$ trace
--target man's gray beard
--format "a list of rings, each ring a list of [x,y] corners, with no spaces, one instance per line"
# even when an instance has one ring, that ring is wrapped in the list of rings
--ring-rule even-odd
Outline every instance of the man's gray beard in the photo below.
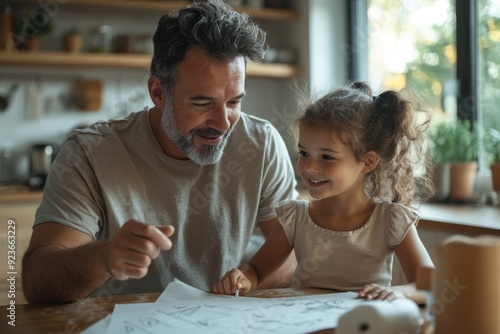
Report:
[[[206,130],[194,129],[192,130],[186,135],[179,129],[175,120],[171,103],[167,102],[165,105],[161,119],[161,123],[163,130],[167,136],[180,150],[184,152],[189,159],[200,165],[209,165],[217,163],[222,157],[224,148],[227,144],[230,135],[234,129],[234,124],[229,128],[227,132],[222,132],[211,128]],[[210,137],[223,135],[222,141],[216,145],[204,145],[200,148],[197,148],[194,143],[194,136],[197,134]]]

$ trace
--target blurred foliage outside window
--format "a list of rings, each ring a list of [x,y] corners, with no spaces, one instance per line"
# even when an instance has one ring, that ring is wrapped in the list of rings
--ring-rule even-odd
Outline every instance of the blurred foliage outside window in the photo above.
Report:
[[[478,59],[479,67],[479,105],[481,113],[483,128],[493,128],[500,132],[500,0],[479,0],[479,6],[478,10],[479,22],[478,32],[479,42],[479,55]]]
[[[433,124],[443,120],[456,118],[456,96],[457,92],[456,69],[456,29],[455,0],[368,0],[369,63],[368,67],[370,82],[375,88],[399,90],[407,89],[417,94],[427,103],[427,108],[433,112]],[[478,66],[478,87],[479,125],[500,129],[500,0],[478,0],[478,37],[479,43]]]

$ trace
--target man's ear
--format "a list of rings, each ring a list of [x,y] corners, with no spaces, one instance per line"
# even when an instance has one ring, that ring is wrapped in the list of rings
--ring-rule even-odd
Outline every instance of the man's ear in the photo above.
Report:
[[[165,95],[163,91],[161,83],[159,78],[155,76],[150,76],[148,80],[148,88],[151,99],[154,105],[161,110],[165,109],[164,108],[165,100]]]
[[[370,151],[365,154],[363,161],[365,166],[364,166],[363,170],[366,174],[370,172],[378,165],[380,158],[376,152],[374,151]]]

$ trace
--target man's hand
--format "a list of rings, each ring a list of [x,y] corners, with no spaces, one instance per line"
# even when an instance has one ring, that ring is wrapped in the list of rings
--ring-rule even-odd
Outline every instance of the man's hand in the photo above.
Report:
[[[155,226],[130,220],[109,240],[109,259],[107,268],[111,276],[119,280],[126,280],[130,278],[142,278],[147,274],[149,265],[159,254],[160,250],[169,250],[172,246],[172,241],[168,238],[174,234],[174,226]]]

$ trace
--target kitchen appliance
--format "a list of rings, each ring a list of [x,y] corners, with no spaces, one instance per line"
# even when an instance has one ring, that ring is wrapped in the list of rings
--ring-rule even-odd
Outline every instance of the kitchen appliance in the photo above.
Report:
[[[30,177],[28,182],[31,187],[42,188],[45,186],[46,179],[55,155],[56,150],[55,145],[51,144],[43,143],[33,145],[31,149],[30,160]]]
[[[5,148],[1,148],[0,151],[0,183],[8,182],[8,181],[12,180],[12,150],[9,146]]]

